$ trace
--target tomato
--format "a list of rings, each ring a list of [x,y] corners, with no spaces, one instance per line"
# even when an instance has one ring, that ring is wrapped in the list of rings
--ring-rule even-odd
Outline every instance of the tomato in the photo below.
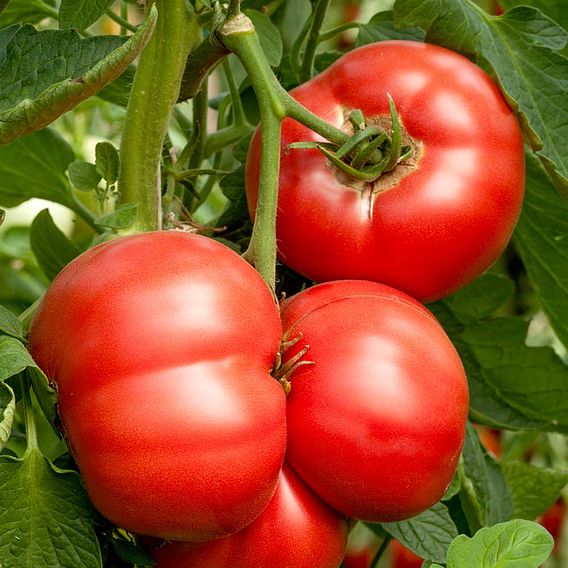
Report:
[[[281,311],[286,341],[300,339],[283,354],[287,362],[306,346],[310,346],[303,359],[314,364],[297,366],[290,377],[291,391],[287,400],[288,439],[287,459],[302,478],[325,501],[348,517],[374,522],[397,521],[416,515],[440,499],[452,479],[464,440],[468,409],[468,386],[460,358],[440,325],[426,308],[405,294],[383,285],[362,281],[336,281],[309,288],[283,303]]]
[[[448,295],[476,278],[498,258],[508,241],[520,212],[524,189],[524,151],[520,128],[513,112],[490,77],[464,57],[439,46],[407,41],[382,41],[350,51],[322,73],[291,92],[298,101],[331,124],[346,129],[349,122],[347,115],[354,109],[361,109],[370,124],[386,120],[389,110],[388,94],[392,95],[403,126],[414,149],[414,157],[372,183],[356,181],[339,172],[317,149],[288,149],[290,143],[321,140],[320,136],[289,118],[283,123],[277,228],[280,261],[305,276],[318,282],[340,279],[366,279],[390,285],[421,300],[430,301]],[[254,216],[258,190],[261,134],[258,130],[251,144],[246,165],[246,184],[250,213]]]
[[[274,497],[264,512],[250,525],[236,534],[210,542],[197,544],[177,542],[168,544],[152,553],[157,563],[156,568],[252,568],[338,568],[344,555],[348,532],[346,519],[339,515],[320,500],[289,467],[285,465]]]
[[[495,458],[499,459],[502,454],[501,442],[500,438],[501,434],[499,430],[490,428],[479,424],[474,424],[474,426],[477,431],[482,444]]]
[[[559,553],[562,540],[562,534],[566,516],[566,505],[563,499],[560,498],[540,517],[539,522],[552,536],[555,542],[553,554],[558,555]]]
[[[390,550],[391,553],[390,568],[421,568],[423,564],[423,560],[396,540],[391,543]]]
[[[270,374],[281,339],[279,312],[266,285],[252,267],[224,245],[204,237],[176,232],[154,232],[117,239],[89,250],[66,267],[52,283],[35,315],[28,340],[31,353],[57,389],[60,417],[87,490],[97,509],[112,522],[133,532],[173,539],[205,540],[233,533],[258,517],[273,496],[285,450],[285,394]]]

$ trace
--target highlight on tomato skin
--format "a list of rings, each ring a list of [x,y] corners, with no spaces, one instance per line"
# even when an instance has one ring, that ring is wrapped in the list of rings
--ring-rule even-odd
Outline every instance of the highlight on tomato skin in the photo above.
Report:
[[[246,528],[230,536],[205,543],[170,542],[152,551],[151,555],[157,563],[155,568],[263,568],[338,568],[344,556],[348,533],[347,520],[321,501],[303,482],[286,463],[281,472],[275,496],[261,515]]]
[[[316,283],[344,279],[366,279],[390,285],[426,303],[453,293],[475,279],[495,262],[507,245],[518,218],[524,194],[525,174],[523,137],[516,116],[491,78],[465,57],[439,46],[401,40],[380,42],[353,49],[316,77],[290,92],[300,103],[338,128],[349,130],[351,111],[361,109],[368,125],[390,123],[389,94],[394,102],[414,156],[372,182],[354,180],[316,149],[293,149],[289,145],[300,142],[321,142],[321,137],[292,119],[286,119],[282,127],[277,223],[277,236],[280,261]],[[250,214],[254,219],[258,190],[261,134],[258,129],[250,145],[246,166],[245,183]]]
[[[264,281],[253,268],[229,248],[209,238],[187,233],[170,231],[144,233],[117,239],[94,247],[70,263],[51,284],[36,313],[29,334],[30,353],[57,388],[59,411],[68,440],[89,496],[100,513],[122,528],[143,535],[201,541],[230,534],[249,524],[263,511],[274,494],[286,446],[285,397],[281,387],[269,374],[281,342],[280,314]]]
[[[305,347],[310,346],[303,359],[315,363],[299,366],[290,376],[291,391],[287,399],[288,442],[286,458],[302,478],[322,499],[347,516],[370,522],[395,522],[419,514],[441,498],[453,477],[464,441],[468,410],[468,385],[460,358],[441,326],[428,310],[406,294],[377,283],[361,281],[338,281],[317,285],[294,296],[282,303],[281,312],[285,339],[298,341],[283,354],[284,362],[292,360]]]

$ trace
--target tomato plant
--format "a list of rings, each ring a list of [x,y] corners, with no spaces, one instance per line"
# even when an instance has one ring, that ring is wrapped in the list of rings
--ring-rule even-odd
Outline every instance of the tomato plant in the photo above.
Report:
[[[442,497],[453,476],[464,440],[468,406],[468,386],[460,358],[438,322],[425,308],[406,295],[386,286],[362,281],[337,281],[313,287],[287,300],[282,306],[283,327],[287,341],[301,338],[285,357],[292,357],[307,344],[309,349],[305,357],[314,364],[299,366],[290,377],[291,389],[287,403],[288,440],[287,459],[314,491],[339,511],[353,518],[377,522],[402,520],[422,512]]]
[[[411,155],[376,180],[362,181],[353,178],[315,149],[289,149],[293,143],[318,140],[318,134],[290,119],[283,123],[277,227],[279,253],[283,262],[307,277],[317,281],[353,278],[366,279],[388,284],[422,300],[434,300],[454,292],[484,272],[503,253],[519,214],[524,191],[524,154],[520,126],[497,87],[483,71],[462,56],[436,46],[406,41],[375,43],[349,52],[324,72],[291,92],[304,105],[339,128],[348,128],[351,110],[360,109],[370,125],[386,125],[389,121],[389,93],[395,102],[406,134],[404,143],[409,146]],[[250,207],[254,214],[259,176],[260,130],[251,145],[247,163],[246,181]]]
[[[228,537],[203,544],[169,543],[153,552],[153,558],[157,561],[156,568],[189,568],[194,567],[223,568],[230,566],[237,568],[246,568],[253,566],[260,568],[310,568],[314,566],[314,551],[317,550],[317,566],[321,568],[337,568],[344,556],[348,530],[346,520],[321,501],[286,464],[282,470],[274,497],[263,513],[245,529]]]
[[[251,522],[264,508],[273,495],[285,447],[285,398],[278,384],[268,376],[282,335],[277,309],[265,284],[253,269],[228,248],[205,237],[173,232],[139,234],[102,244],[79,256],[58,275],[41,302],[30,328],[30,351],[57,389],[59,411],[65,432],[92,501],[103,514],[118,525],[141,534],[189,540],[206,540],[232,533]],[[251,334],[258,337],[253,346],[248,342]]]
[[[560,568],[568,557],[568,546],[547,519],[564,499],[568,475],[568,263],[568,106],[567,13],[563,0],[481,0],[36,0],[0,0],[0,565],[5,568],[133,568],[157,565],[336,567],[364,561],[366,568],[386,568],[396,541],[431,567],[509,568],[510,558],[523,558],[524,568]],[[351,547],[343,559],[347,530]]]

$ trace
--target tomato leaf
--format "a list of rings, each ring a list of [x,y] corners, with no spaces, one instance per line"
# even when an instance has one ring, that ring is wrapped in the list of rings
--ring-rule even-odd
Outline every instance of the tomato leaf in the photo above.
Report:
[[[528,347],[525,342],[527,336],[528,322],[519,317],[485,319],[509,293],[512,287],[502,278],[487,274],[456,294],[429,306],[444,327],[458,351],[467,373],[470,389],[470,413],[475,420],[500,428],[517,429],[533,429],[568,432],[568,416],[566,405],[568,398],[568,369],[550,347]]]
[[[407,40],[424,41],[425,33],[420,27],[397,29],[394,24],[392,11],[386,11],[375,14],[367,24],[361,24],[359,27],[359,33],[356,42],[356,47],[372,43],[379,41],[401,39]]]
[[[20,320],[10,311],[1,306],[0,307],[0,333],[7,335],[20,340],[23,338],[23,329]]]
[[[8,145],[0,146],[0,204],[8,207],[12,207],[34,197],[40,198],[59,203],[73,209],[77,206],[65,174],[69,165],[75,158],[73,151],[61,136],[51,129],[45,129],[19,139]]]
[[[431,561],[445,562],[448,549],[452,541],[458,534],[457,528],[451,518],[446,506],[441,503],[436,503],[431,508],[416,516],[405,521],[393,523],[381,523],[381,527],[394,538],[423,559]]]
[[[98,227],[114,229],[116,230],[123,229],[130,227],[136,218],[138,205],[135,203],[126,203],[121,205],[113,212],[102,216],[95,221],[95,223]]]
[[[145,567],[151,567],[155,565],[155,563],[143,549],[131,542],[124,540],[112,539],[111,541],[112,547],[114,551],[120,559],[130,564],[133,564],[140,568]]]
[[[50,214],[48,209],[44,209],[35,218],[31,225],[30,238],[32,249],[39,265],[47,277],[51,280],[72,260],[81,253],[81,250],[61,232],[55,224]]]
[[[96,188],[102,178],[100,174],[99,174],[95,165],[81,160],[76,160],[69,165],[68,172],[70,181],[77,190],[89,192]]]
[[[543,513],[556,501],[564,487],[568,482],[568,472],[536,466],[528,463],[512,461],[503,461],[502,468],[512,494],[514,509],[513,518],[523,518],[529,520],[533,520]]]
[[[119,173],[119,153],[115,146],[109,142],[100,142],[95,146],[96,163],[96,169],[99,175],[109,184],[113,184],[117,182]]]
[[[80,30],[84,30],[97,21],[114,2],[116,0],[62,0],[59,13],[59,22],[61,28],[74,28]]]
[[[470,526],[473,530],[480,528],[474,525],[479,521],[483,525],[493,525],[511,519],[513,512],[513,501],[503,473],[497,461],[485,451],[479,440],[478,434],[472,426],[468,423],[466,439],[462,453],[464,464],[463,472],[470,482],[480,509],[481,516],[472,523],[467,510],[465,510]],[[462,490],[465,485],[462,480]]]
[[[526,194],[520,219],[514,234],[514,242],[521,256],[533,289],[555,332],[564,345],[568,346],[568,259],[568,204],[556,191],[550,179],[536,158],[528,154],[527,159],[527,173]]]
[[[126,107],[128,103],[130,93],[134,79],[136,69],[134,65],[130,65],[119,77],[107,85],[100,91],[96,94],[98,98],[122,107]]]
[[[83,488],[78,473],[57,469],[34,448],[27,451],[23,459],[16,459],[9,456],[0,456],[0,478],[1,482],[0,501],[0,557],[7,568],[52,568],[56,566],[72,566],[76,568],[100,568],[102,564],[100,548],[93,527],[95,514]]]
[[[499,0],[499,4],[507,10],[519,5],[532,6],[539,9],[549,17],[566,29],[568,29],[568,13],[564,2],[557,0]]]
[[[0,39],[5,33],[12,35],[4,50],[4,57],[0,58],[0,143],[5,144],[22,135],[44,127],[62,114],[97,92],[120,75],[135,58],[149,40],[157,19],[156,12],[154,8],[147,20],[140,28],[138,32],[125,42],[123,38],[116,36],[102,36],[83,39],[74,30],[53,30],[37,31],[33,26],[27,25],[20,26],[14,35],[12,27],[0,32]],[[5,40],[0,40],[0,46]]]
[[[479,530],[471,539],[463,534],[455,539],[449,549],[448,556],[447,568],[517,568],[521,566],[525,568],[537,568],[550,555],[553,545],[553,539],[544,528],[533,522],[524,520],[514,520]]]
[[[15,408],[15,404],[16,404],[14,392],[8,384],[2,382],[0,385],[0,450],[2,449],[10,437],[14,418]]]
[[[427,31],[426,41],[442,45],[460,53],[477,58],[479,64],[493,71],[509,101],[522,113],[523,121],[528,128],[532,146],[544,160],[546,167],[556,171],[563,184],[568,184],[568,108],[558,102],[564,100],[568,75],[568,60],[559,53],[568,42],[568,32],[538,10],[524,6],[516,7],[500,17],[491,16],[469,0],[424,0],[417,11],[415,0],[397,0],[394,9],[396,24],[403,27],[419,26]]]

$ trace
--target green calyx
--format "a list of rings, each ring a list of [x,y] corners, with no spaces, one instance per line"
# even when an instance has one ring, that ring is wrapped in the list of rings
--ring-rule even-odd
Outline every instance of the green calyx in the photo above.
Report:
[[[339,145],[329,142],[301,142],[290,144],[286,149],[317,149],[337,168],[351,178],[365,182],[374,182],[384,173],[392,171],[399,164],[412,157],[414,149],[411,145],[403,145],[403,131],[393,99],[388,94],[391,126],[388,130],[378,125],[368,125],[363,114],[359,109],[352,111],[349,118],[354,130],[353,134],[343,144]]]

